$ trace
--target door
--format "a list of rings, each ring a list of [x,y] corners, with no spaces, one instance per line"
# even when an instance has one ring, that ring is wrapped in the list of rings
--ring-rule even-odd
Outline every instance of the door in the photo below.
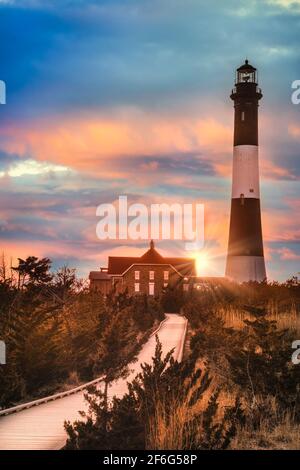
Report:
[[[149,285],[149,295],[154,295],[154,283],[150,282]]]

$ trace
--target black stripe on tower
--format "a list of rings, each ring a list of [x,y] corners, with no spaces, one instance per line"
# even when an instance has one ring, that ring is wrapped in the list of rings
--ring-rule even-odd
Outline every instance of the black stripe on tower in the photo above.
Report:
[[[228,252],[228,256],[263,256],[262,227],[261,223],[260,200],[253,198],[248,198],[242,199],[239,198],[231,200],[231,211],[229,237]]]
[[[234,116],[234,146],[243,145],[258,145],[258,101],[262,98],[262,94],[256,83],[241,82],[243,83],[237,83],[232,91],[231,98],[234,102],[235,113]]]

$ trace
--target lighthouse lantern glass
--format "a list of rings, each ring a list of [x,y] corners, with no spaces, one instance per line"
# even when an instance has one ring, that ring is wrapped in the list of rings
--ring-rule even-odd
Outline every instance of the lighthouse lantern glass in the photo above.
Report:
[[[237,71],[236,83],[257,83],[256,80],[256,72],[255,70],[247,69],[249,70],[245,69],[241,71]]]

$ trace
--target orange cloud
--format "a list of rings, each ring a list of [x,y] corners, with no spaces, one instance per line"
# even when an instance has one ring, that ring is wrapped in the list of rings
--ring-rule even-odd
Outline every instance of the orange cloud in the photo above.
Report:
[[[141,163],[139,167],[145,177],[151,179],[151,173],[155,173],[159,165],[159,158],[181,153],[195,152],[210,164],[217,174],[223,177],[230,177],[232,164],[232,142],[233,132],[231,120],[228,124],[228,115],[223,111],[218,114],[218,119],[205,112],[199,116],[181,114],[167,115],[159,115],[132,108],[117,110],[115,114],[97,115],[65,116],[58,120],[33,122],[20,127],[3,128],[0,132],[2,139],[1,147],[6,152],[70,167],[80,171],[92,173],[99,176],[103,179],[134,178],[138,179],[128,166],[122,165],[122,161],[138,160],[150,155],[155,161]],[[265,143],[263,147],[260,162],[262,176],[267,179],[277,179],[282,178],[295,179],[291,171],[273,162],[271,148],[274,138],[271,116],[264,114],[261,120],[261,126],[264,130]],[[285,126],[290,136],[298,139],[300,135],[300,128],[294,125]]]
[[[269,210],[263,212],[262,218],[264,239],[268,242],[289,241],[295,241],[299,240],[300,236],[300,231],[298,221],[298,217],[295,212],[295,216],[292,211],[273,210],[269,209]]]
[[[290,249],[286,247],[284,247],[279,249],[276,251],[280,254],[280,258],[283,260],[300,260],[300,255],[296,253]]]
[[[289,135],[290,135],[294,138],[298,140],[299,140],[300,136],[300,127],[293,124],[290,124],[288,128]]]
[[[57,122],[36,122],[21,128],[12,127],[4,129],[0,132],[4,137],[1,149],[9,153],[16,153],[25,157],[29,155],[38,160],[53,162],[82,171],[92,172],[105,177],[111,178],[125,176],[120,167],[120,158],[137,158],[147,155],[172,155],[172,153],[197,151],[215,165],[217,172],[225,153],[231,151],[232,131],[230,127],[208,116],[201,118],[186,118],[182,116],[162,117],[136,110],[129,110],[119,112],[117,116],[104,117],[100,116],[93,116],[77,118],[66,117]],[[155,169],[152,162],[150,170]]]
[[[260,162],[260,172],[262,176],[266,179],[270,179],[274,180],[279,179],[296,179],[296,177],[286,168],[281,167],[277,165],[273,162],[269,160],[263,159],[261,157]]]

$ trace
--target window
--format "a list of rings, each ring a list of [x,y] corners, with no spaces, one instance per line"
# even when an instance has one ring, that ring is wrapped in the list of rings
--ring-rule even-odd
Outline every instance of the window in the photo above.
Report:
[[[149,278],[150,280],[154,280],[154,271],[149,271]]]
[[[149,282],[149,295],[154,295],[154,284],[153,282]]]
[[[140,284],[138,283],[136,283],[135,282],[134,287],[135,292],[140,292]]]
[[[246,112],[242,111],[241,116],[241,120],[244,121],[245,119],[245,113]]]
[[[140,280],[140,271],[135,271],[135,280]]]
[[[189,285],[188,284],[184,284],[183,286],[183,290],[186,291],[188,291],[189,287]]]
[[[165,281],[169,280],[169,271],[164,271],[164,279]]]
[[[168,283],[164,282],[166,283],[163,284],[164,288],[168,287]]]

